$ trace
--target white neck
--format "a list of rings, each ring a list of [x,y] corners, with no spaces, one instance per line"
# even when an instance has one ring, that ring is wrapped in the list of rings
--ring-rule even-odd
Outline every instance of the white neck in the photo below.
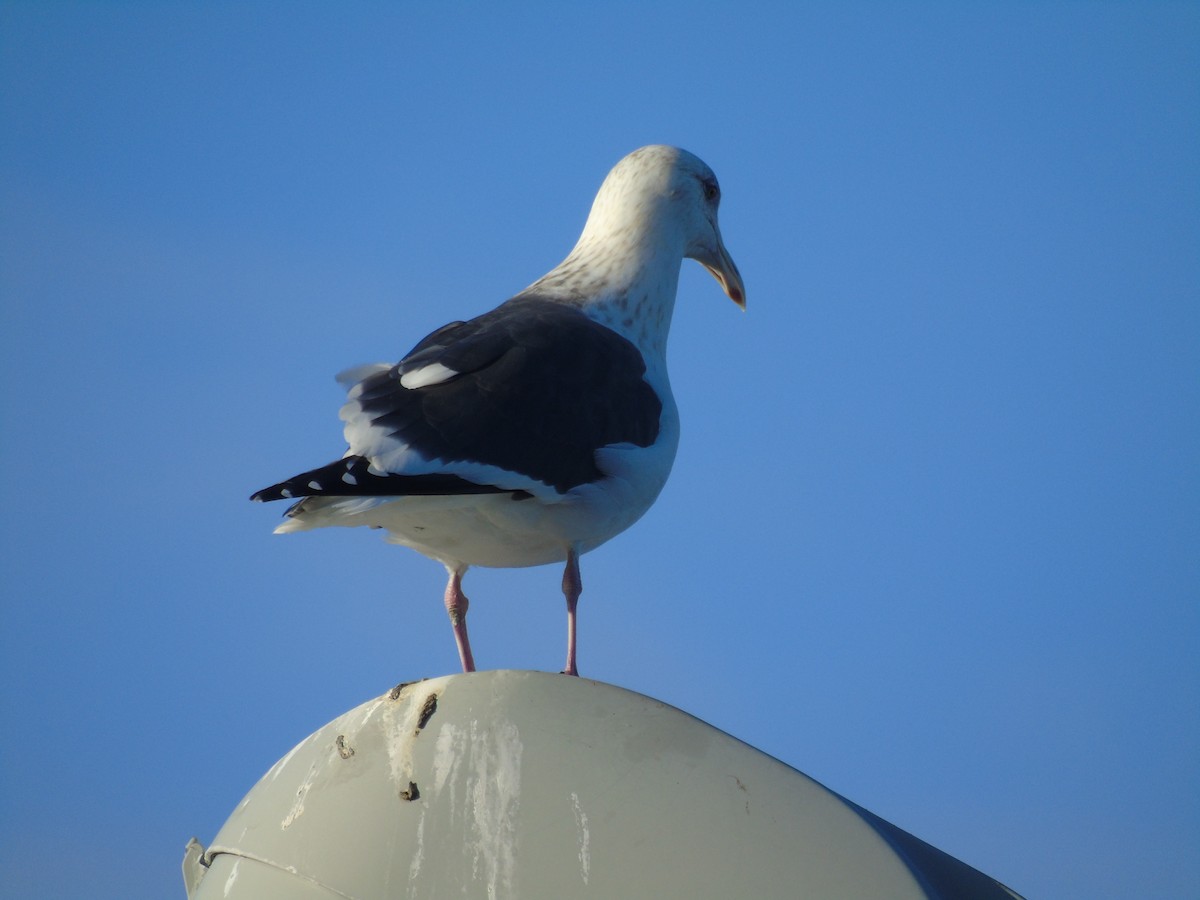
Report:
[[[577,306],[590,317],[628,338],[645,354],[665,359],[666,342],[674,307],[681,263],[684,255],[684,239],[677,229],[660,225],[665,218],[643,208],[624,207],[619,218],[598,198],[578,243],[565,260],[521,293],[538,295]]]

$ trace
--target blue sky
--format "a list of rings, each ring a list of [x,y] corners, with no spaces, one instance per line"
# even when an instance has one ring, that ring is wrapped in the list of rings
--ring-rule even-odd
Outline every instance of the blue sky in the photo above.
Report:
[[[259,775],[311,730],[400,681],[452,672],[458,663],[440,599],[443,569],[366,531],[272,536],[279,509],[249,504],[249,492],[342,452],[335,371],[397,357],[435,326],[487,310],[549,269],[571,248],[598,185],[615,160],[643,143],[677,143],[707,160],[723,183],[722,233],[747,282],[748,312],[741,315],[697,264],[685,264],[669,354],[684,436],[670,484],[642,523],[583,559],[580,671],[682,707],[1032,897],[1087,898],[1200,895],[1200,49],[1200,9],[1189,3],[545,4],[200,4],[0,3],[0,364],[3,377],[0,692],[9,735],[0,745],[0,892],[9,897],[182,897],[178,864],[189,835],[207,842]],[[557,568],[470,572],[472,642],[481,668],[560,667],[564,621]]]

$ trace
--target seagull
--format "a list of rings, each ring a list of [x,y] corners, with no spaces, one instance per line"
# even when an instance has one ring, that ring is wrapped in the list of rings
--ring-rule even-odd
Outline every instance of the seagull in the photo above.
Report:
[[[562,584],[569,619],[565,673],[576,676],[576,607],[582,590],[579,557],[627,529],[651,507],[667,480],[679,443],[679,418],[666,371],[666,345],[683,258],[696,259],[715,277],[731,301],[745,309],[743,277],[725,247],[718,226],[719,185],[711,169],[693,154],[675,147],[652,145],[636,150],[618,162],[602,183],[578,242],[562,263],[500,306],[469,321],[453,321],[422,339],[400,362],[365,365],[337,376],[348,397],[340,412],[348,449],[342,458],[254,493],[251,500],[298,499],[275,532],[288,533],[332,526],[364,526],[385,530],[388,541],[412,548],[445,566],[449,577],[444,597],[464,673],[476,670],[465,622],[469,603],[461,584],[469,567],[523,567],[565,562]]]

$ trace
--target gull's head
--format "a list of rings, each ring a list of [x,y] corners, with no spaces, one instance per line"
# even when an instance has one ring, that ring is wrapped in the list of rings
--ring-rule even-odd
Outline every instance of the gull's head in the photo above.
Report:
[[[744,285],[738,269],[724,245],[718,223],[720,189],[713,171],[696,156],[682,149],[663,145],[652,145],[638,149],[621,160],[610,172],[597,194],[583,237],[628,233],[634,239],[645,241],[666,241],[682,249],[682,256],[700,261],[719,282],[727,295],[741,307],[745,307]]]

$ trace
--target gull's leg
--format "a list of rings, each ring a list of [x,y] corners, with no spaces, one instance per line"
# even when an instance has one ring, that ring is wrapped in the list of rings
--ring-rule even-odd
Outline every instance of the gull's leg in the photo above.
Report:
[[[474,672],[475,666],[467,633],[466,618],[469,602],[461,587],[462,578],[467,568],[463,566],[453,567],[446,565],[450,576],[445,593],[445,605],[451,621],[458,651],[464,672]]]
[[[576,607],[582,588],[577,548],[572,546],[568,551],[562,582],[562,588],[567,604],[568,627],[566,664],[564,674],[579,676],[576,661]]]

